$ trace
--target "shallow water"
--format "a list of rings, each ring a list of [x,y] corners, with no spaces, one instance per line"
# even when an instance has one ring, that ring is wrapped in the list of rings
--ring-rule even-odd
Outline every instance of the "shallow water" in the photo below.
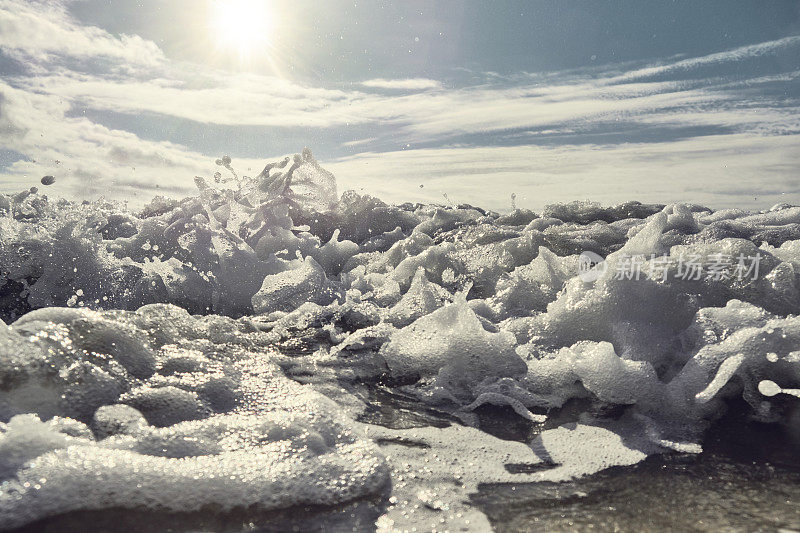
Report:
[[[705,451],[700,455],[669,453],[656,455],[630,467],[615,467],[575,481],[558,483],[482,484],[469,499],[471,504],[487,515],[493,529],[498,532],[535,531],[754,531],[797,530],[800,526],[800,462],[796,454],[797,442],[793,436],[772,426],[752,427],[753,423],[734,415],[726,417],[709,432]],[[225,511],[210,509],[194,513],[176,513],[118,508],[99,511],[79,511],[35,522],[17,531],[75,532],[85,531],[88,523],[97,532],[157,530],[242,532],[253,531],[374,531],[377,519],[387,511],[389,494],[382,497],[335,507],[305,506],[267,513],[252,509]],[[363,420],[398,428],[423,427],[429,425],[444,427],[449,417],[409,402],[382,389],[375,389],[372,414],[364,414]],[[531,432],[542,428],[523,427],[513,413],[494,411],[482,417],[482,421],[491,420],[492,427],[480,427],[502,438],[527,440]]]
[[[496,531],[754,531],[797,530],[800,526],[800,461],[796,455],[797,441],[795,437],[767,426],[754,427],[739,417],[729,417],[710,431],[703,454],[662,454],[653,456],[634,466],[613,468],[577,481],[557,484],[483,485],[471,501],[486,513]]]

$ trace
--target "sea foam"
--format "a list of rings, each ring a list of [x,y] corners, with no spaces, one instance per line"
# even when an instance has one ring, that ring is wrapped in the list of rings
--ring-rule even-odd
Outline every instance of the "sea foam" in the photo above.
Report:
[[[136,213],[112,202],[74,203],[29,192],[0,199],[0,343],[0,524],[8,529],[69,511],[120,508],[184,511],[285,508],[297,505],[338,505],[355,500],[384,501],[378,528],[391,529],[426,523],[481,530],[487,518],[464,502],[480,483],[562,481],[669,450],[700,452],[710,424],[742,401],[758,421],[792,426],[800,372],[800,208],[784,205],[759,213],[684,205],[657,206],[632,202],[609,208],[586,202],[548,206],[540,216],[524,209],[502,215],[471,206],[393,205],[349,191],[338,197],[335,181],[307,151],[270,164],[256,177],[243,176],[231,190],[198,178],[199,195],[180,200],[157,198]],[[544,429],[526,442],[507,443],[476,428],[487,404]],[[382,404],[375,394],[389,394],[447,422],[403,427],[365,422]],[[563,421],[562,407],[581,405],[584,413]],[[512,464],[529,464],[529,473],[511,473]],[[586,267],[587,251],[601,260]],[[700,270],[687,275],[690,260]]]

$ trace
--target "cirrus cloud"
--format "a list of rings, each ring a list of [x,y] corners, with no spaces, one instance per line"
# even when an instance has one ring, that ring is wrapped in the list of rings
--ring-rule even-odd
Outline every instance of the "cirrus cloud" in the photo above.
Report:
[[[360,82],[363,87],[371,88],[397,90],[418,90],[437,89],[442,87],[441,83],[435,80],[423,78],[391,79],[377,78]]]

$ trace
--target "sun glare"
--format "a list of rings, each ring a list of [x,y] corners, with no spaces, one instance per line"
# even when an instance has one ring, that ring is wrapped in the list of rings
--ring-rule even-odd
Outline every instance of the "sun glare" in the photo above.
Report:
[[[211,26],[215,32],[217,41],[221,47],[237,52],[241,60],[247,60],[259,55],[265,55],[269,42],[270,33],[274,26],[274,14],[270,9],[269,1],[264,0],[218,0],[213,2],[211,12]]]

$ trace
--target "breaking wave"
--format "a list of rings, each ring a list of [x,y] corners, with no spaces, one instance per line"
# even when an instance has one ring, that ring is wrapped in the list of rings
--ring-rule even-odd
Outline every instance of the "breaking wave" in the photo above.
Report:
[[[243,508],[274,510],[299,505],[336,505],[365,500],[384,502],[372,522],[385,529],[426,522],[477,530],[489,526],[484,515],[464,502],[480,483],[563,481],[669,450],[700,452],[709,427],[733,405],[747,404],[751,418],[795,428],[800,364],[800,207],[779,205],[766,212],[710,209],[694,205],[648,205],[632,202],[609,208],[586,202],[547,206],[540,215],[521,208],[502,215],[471,206],[393,205],[349,191],[338,197],[335,180],[307,151],[268,165],[256,178],[236,176],[228,157],[218,161],[234,178],[196,179],[199,195],[179,200],[157,197],[137,213],[115,203],[54,201],[34,191],[0,198],[0,315],[8,325],[0,325],[0,524],[8,529],[74,510],[141,508],[178,512]],[[501,440],[477,429],[480,408],[489,405],[542,428],[527,443]],[[436,413],[436,423],[374,423],[378,392]],[[562,413],[567,405],[581,405],[580,413],[567,421]],[[542,466],[515,472],[510,463]]]

